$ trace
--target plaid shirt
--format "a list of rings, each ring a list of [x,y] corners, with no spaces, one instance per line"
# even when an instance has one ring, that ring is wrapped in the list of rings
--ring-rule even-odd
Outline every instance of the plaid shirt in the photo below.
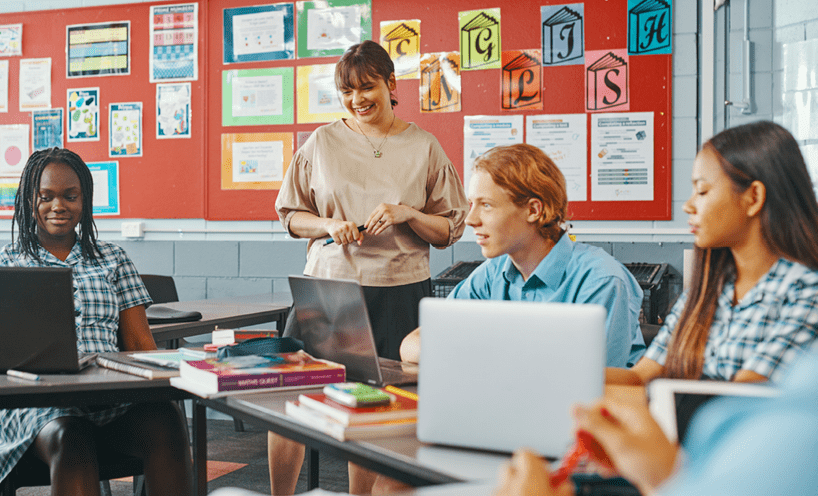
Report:
[[[809,349],[816,339],[818,328],[818,272],[802,265],[782,258],[778,260],[750,291],[734,307],[732,303],[735,292],[734,281],[726,281],[718,302],[706,347],[703,374],[706,379],[731,380],[739,370],[749,370],[777,381],[788,364],[803,351]],[[687,293],[676,302],[667,318],[666,322],[644,356],[664,366],[671,334],[676,326],[685,303]]]
[[[0,266],[44,267],[71,267],[73,271],[74,294],[78,343],[78,350],[85,352],[118,351],[117,337],[119,322],[119,314],[122,310],[151,302],[150,298],[132,262],[122,248],[110,243],[97,241],[102,256],[95,261],[83,260],[79,244],[75,245],[65,261],[59,260],[43,248],[39,250],[40,262],[27,258],[13,245],[7,245],[0,253]],[[39,408],[7,410],[0,410],[0,480],[5,478],[23,455],[43,427],[53,419],[66,416],[79,416],[87,418],[99,426],[110,422],[127,411],[127,405],[74,408]]]

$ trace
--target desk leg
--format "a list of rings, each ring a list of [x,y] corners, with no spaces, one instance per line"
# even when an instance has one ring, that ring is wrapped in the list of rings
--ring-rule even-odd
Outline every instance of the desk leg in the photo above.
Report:
[[[307,448],[307,489],[312,490],[318,488],[319,484],[319,452],[316,450],[311,448]]]
[[[193,472],[195,488],[195,495],[200,496],[206,496],[207,492],[207,448],[206,407],[193,398]]]

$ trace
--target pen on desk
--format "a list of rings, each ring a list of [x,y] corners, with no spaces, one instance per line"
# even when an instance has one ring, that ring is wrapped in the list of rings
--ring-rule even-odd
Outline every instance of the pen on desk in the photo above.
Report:
[[[42,379],[39,375],[27,372],[20,371],[11,369],[8,369],[6,373],[9,376],[22,379],[33,381],[39,381]]]
[[[325,243],[326,246],[335,242],[333,238],[329,238]],[[361,225],[357,227],[358,231],[360,232],[366,229],[364,225]]]

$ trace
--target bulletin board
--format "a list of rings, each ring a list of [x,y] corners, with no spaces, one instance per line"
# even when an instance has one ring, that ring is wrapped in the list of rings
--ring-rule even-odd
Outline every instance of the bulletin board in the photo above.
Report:
[[[9,112],[0,114],[0,124],[31,124],[31,112],[19,112],[18,76],[21,59],[51,57],[51,108],[67,107],[67,89],[99,87],[99,121],[100,139],[96,141],[68,142],[64,133],[64,146],[79,154],[86,163],[118,161],[120,181],[120,216],[127,218],[201,218],[205,216],[204,145],[206,136],[203,116],[205,98],[203,70],[205,41],[203,28],[198,30],[199,64],[199,79],[191,82],[191,137],[183,139],[156,139],[156,83],[149,83],[150,7],[147,3],[4,14],[0,15],[0,25],[23,23],[22,56],[3,57],[9,61]],[[130,21],[130,74],[67,78],[66,39],[66,26],[115,22]],[[138,157],[109,157],[108,147],[109,106],[113,103],[142,102],[142,155]],[[179,4],[184,2],[157,2],[149,5]],[[200,22],[203,14],[200,7]]]
[[[198,76],[191,84],[191,138],[182,139],[156,139],[156,84],[150,82],[150,6],[173,5],[188,2],[156,2],[8,14],[0,14],[0,25],[23,23],[23,56],[3,58],[9,60],[9,112],[0,114],[0,124],[31,124],[31,113],[18,111],[17,81],[21,59],[51,57],[52,107],[65,107],[67,88],[100,87],[100,141],[64,143],[89,162],[119,161],[121,218],[202,218],[210,220],[275,220],[276,189],[228,189],[223,187],[222,136],[227,134],[266,133],[291,135],[292,150],[284,150],[287,164],[297,144],[298,134],[312,131],[323,124],[298,122],[296,80],[290,105],[293,124],[222,125],[222,83],[225,70],[287,69],[297,73],[299,67],[335,63],[338,56],[225,63],[223,44],[224,10],[281,3],[268,0],[211,0],[198,2]],[[548,66],[543,69],[543,110],[501,111],[501,69],[461,71],[462,111],[450,113],[420,113],[419,79],[398,80],[396,116],[435,135],[462,177],[463,171],[463,117],[479,115],[525,115],[585,113],[585,66]],[[654,201],[570,202],[569,215],[576,220],[667,220],[671,219],[672,54],[630,56],[630,112],[654,112]],[[502,50],[541,49],[540,6],[577,3],[581,0],[541,0],[537,2],[495,2],[467,0],[408,2],[402,0],[371,0],[371,37],[378,41],[381,21],[416,19],[421,20],[420,53],[459,51],[458,12],[478,9],[501,8]],[[129,21],[131,41],[130,74],[68,79],[66,75],[66,25]],[[585,50],[626,49],[628,41],[628,0],[585,0]],[[108,109],[111,103],[143,102],[143,156],[110,158],[107,149]],[[590,113],[588,128],[590,158]]]
[[[419,79],[399,80],[397,94],[399,103],[395,110],[397,116],[435,135],[462,177],[463,171],[463,117],[474,115],[520,114],[525,115],[580,113],[585,111],[585,66],[576,65],[543,68],[544,105],[542,110],[501,112],[501,69],[461,71],[462,111],[453,113],[421,113],[419,99]],[[672,55],[630,55],[630,112],[654,111],[654,201],[598,201],[570,202],[569,215],[576,220],[670,220],[672,213],[671,161]],[[501,7],[502,45],[504,50],[541,48],[540,5],[577,3],[572,0],[541,0],[537,2],[500,2],[464,0],[419,3],[400,0],[372,0],[372,38],[377,41],[382,21],[417,19],[421,21],[421,53],[459,51],[458,12],[486,8]],[[299,132],[312,131],[322,124],[299,124],[281,126],[221,126],[221,114],[211,110],[208,114],[207,171],[207,218],[222,220],[257,219],[275,219],[274,202],[278,191],[223,190],[220,177],[220,135],[226,133],[291,132],[296,137]],[[216,34],[222,32],[222,9],[271,3],[262,1],[211,0],[207,30],[210,34],[207,79],[209,109],[218,109],[221,101],[220,87],[223,70],[302,66],[335,63],[338,57],[299,58],[262,63],[222,64],[218,62],[224,59]],[[585,50],[597,50],[627,47],[628,21],[628,0],[585,0]],[[590,147],[590,113],[588,134]],[[588,177],[589,199],[591,183]]]

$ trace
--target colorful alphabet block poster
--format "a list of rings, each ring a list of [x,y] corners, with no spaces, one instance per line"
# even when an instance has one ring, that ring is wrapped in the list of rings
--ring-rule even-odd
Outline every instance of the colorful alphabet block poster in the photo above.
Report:
[[[420,49],[420,20],[390,21],[383,21],[380,27],[381,31],[380,40],[382,46],[386,49],[394,63],[396,79],[419,79]]]
[[[630,55],[655,54],[667,54],[672,53],[672,0],[628,0],[628,51]]]
[[[462,70],[497,69],[501,68],[500,8],[459,12],[460,40],[460,49]]]
[[[626,111],[630,109],[629,96],[629,62],[626,48],[617,50],[609,50],[589,51],[586,55],[586,111],[591,112],[618,111]]]
[[[348,47],[371,38],[372,9],[370,0],[323,0],[319,1],[302,1],[296,2],[298,33],[298,58],[315,57],[340,56]]]
[[[542,68],[540,50],[526,50],[504,51],[502,55],[502,103],[501,108],[504,110],[543,109]]]
[[[99,98],[100,92],[99,88],[76,88],[78,89],[67,89],[67,102],[68,106],[67,119],[67,142],[93,141],[100,141],[99,124]]]
[[[584,3],[545,6],[541,6],[542,33],[542,63],[547,66],[566,65],[584,65]]]
[[[225,64],[240,62],[295,59],[294,18],[293,3],[280,3],[280,4],[252,6],[224,9],[223,14],[223,60]]]
[[[422,113],[461,112],[460,56],[458,52],[442,52],[438,53],[423,54],[420,61],[420,71],[421,75],[419,87]]]

